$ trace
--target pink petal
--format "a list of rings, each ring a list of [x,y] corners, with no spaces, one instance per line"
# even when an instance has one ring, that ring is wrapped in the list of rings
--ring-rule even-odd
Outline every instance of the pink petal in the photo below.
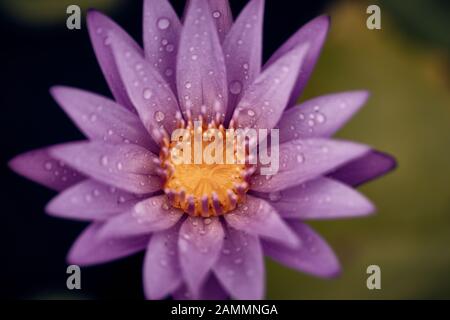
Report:
[[[304,183],[295,187],[272,193],[261,193],[257,195],[267,200],[279,213],[284,218],[319,219],[326,219],[341,218],[363,216],[372,213],[375,209],[372,203],[364,196],[356,190],[341,183],[328,178],[319,178]]]
[[[178,49],[179,37],[181,30],[181,24],[177,15],[170,4],[168,0],[144,0],[144,7],[143,32],[145,56],[150,65],[154,66],[159,72],[170,86],[173,92],[176,92],[175,72],[176,58]]]
[[[314,19],[305,25],[300,29],[281,47],[275,52],[263,68],[268,68],[278,60],[292,50],[301,46],[306,43],[310,43],[310,46],[303,65],[298,74],[297,79],[289,100],[288,106],[294,105],[304,88],[312,72],[317,61],[328,32],[330,21],[329,16],[321,16]]]
[[[98,11],[90,10],[87,14],[87,24],[92,44],[98,61],[108,84],[117,102],[131,110],[134,110],[133,104],[130,100],[124,88],[124,83],[119,75],[115,61],[111,51],[109,35],[113,34],[117,37],[119,37],[130,47],[139,52],[143,55],[142,49],[137,44],[124,30],[113,21]]]
[[[144,289],[146,297],[149,299],[162,299],[177,289],[180,285],[182,280],[180,267],[178,260],[178,250],[177,245],[179,229],[179,224],[170,229],[155,233],[150,240],[147,249],[144,263],[143,272]]]
[[[224,231],[219,219],[215,217],[207,219],[195,217],[188,217],[183,223],[181,227],[178,243],[179,253],[179,257],[183,276],[189,289],[194,295],[198,295],[200,289],[212,267],[217,260],[223,243]]]
[[[168,204],[167,199],[165,195],[158,195],[137,203],[133,208],[125,212],[115,216],[108,220],[102,230],[101,236],[110,237],[116,237],[133,236],[152,233],[151,232],[164,230],[169,228],[176,224],[183,214],[182,212],[174,208]]]
[[[134,206],[140,200],[139,196],[133,194],[89,179],[81,182],[65,190],[59,194],[47,205],[46,210],[52,216],[70,219],[85,220],[104,220],[119,213],[127,210]]]
[[[228,227],[222,251],[219,259],[214,266],[214,272],[220,282],[230,294],[232,298],[237,299],[251,300],[258,299],[262,299],[264,295],[265,276],[263,255],[259,239],[255,236],[251,235]]]
[[[232,26],[233,20],[231,9],[229,5],[229,0],[208,0],[211,13],[213,17],[216,26],[220,41],[222,42]]]
[[[128,238],[107,239],[99,237],[98,234],[104,224],[100,222],[96,222],[89,225],[77,239],[70,250],[67,259],[68,263],[82,266],[86,266],[104,263],[119,259],[133,254],[145,249],[147,245],[149,238],[148,236],[144,236]]]
[[[87,137],[92,140],[100,140],[112,143],[119,143],[130,142],[152,150],[158,153],[158,147],[152,140],[136,115],[113,101],[102,96],[79,89],[61,86],[57,86],[51,88],[51,94],[58,103]]]
[[[237,123],[240,128],[270,129],[275,127],[281,116],[286,106],[298,72],[303,63],[305,55],[307,51],[308,44],[292,50],[260,74],[253,83],[249,86],[235,110],[233,118]]]
[[[307,138],[330,137],[336,133],[360,108],[366,101],[369,95],[367,91],[352,91],[325,95],[306,101],[299,105],[285,111],[277,126],[280,130],[280,143],[299,138],[303,139]]]
[[[390,155],[374,150],[371,151],[371,152],[339,168],[330,174],[331,178],[336,179],[353,186],[357,186],[367,182],[368,181],[379,177],[396,168],[397,164],[395,158]]]
[[[247,196],[245,202],[232,212],[227,214],[224,216],[227,223],[233,228],[255,235],[271,239],[289,246],[295,247],[298,243],[297,237],[290,229],[280,217],[273,207],[270,206],[265,200],[250,196]]]
[[[338,276],[341,270],[339,262],[333,251],[323,239],[309,227],[301,222],[294,221],[289,224],[295,231],[302,241],[302,245],[295,249],[285,247],[281,245],[265,241],[263,244],[264,253],[276,261],[286,266],[318,277],[331,278]]]
[[[208,5],[207,0],[191,0],[190,2],[180,40],[179,51],[177,62],[177,89],[182,110],[185,114],[188,108],[196,119],[199,114],[204,113],[207,121],[214,119],[217,112],[223,118],[226,112],[228,96],[226,78],[226,71],[222,49],[214,23],[213,18]]]
[[[303,140],[294,140],[281,144],[279,151],[280,156],[279,167],[279,171],[273,175],[254,175],[252,179],[251,189],[255,191],[266,192],[273,192],[283,190],[300,184],[307,181],[326,174],[343,165],[367,153],[370,149],[365,145],[344,141],[325,139],[307,139]]]
[[[261,68],[262,52],[262,32],[264,9],[264,0],[253,0],[248,3],[239,16],[224,40],[223,49],[227,70],[227,75],[229,92],[227,116],[227,120],[231,116],[237,103],[240,99],[247,88],[255,79],[260,72]]]
[[[113,145],[100,142],[74,142],[51,147],[50,154],[56,158],[63,161],[85,174],[99,181],[133,193],[142,194],[154,192],[160,189],[160,181],[159,177],[150,175],[154,172],[155,166],[154,159],[157,157],[145,149],[136,145],[128,144],[119,144]]]
[[[77,171],[67,166],[64,162],[57,160],[49,154],[49,148],[44,148],[26,152],[17,156],[11,160],[8,164],[13,171],[31,180],[50,188],[58,191],[63,190],[83,180],[85,177]]]
[[[118,68],[120,74],[124,82],[125,88],[139,115],[144,126],[151,135],[155,141],[160,142],[160,137],[159,128],[164,128],[166,132],[170,133],[175,129],[177,124],[176,115],[179,110],[177,100],[175,96],[167,83],[157,71],[140,55],[138,51],[134,50],[119,38],[111,35],[111,46]]]

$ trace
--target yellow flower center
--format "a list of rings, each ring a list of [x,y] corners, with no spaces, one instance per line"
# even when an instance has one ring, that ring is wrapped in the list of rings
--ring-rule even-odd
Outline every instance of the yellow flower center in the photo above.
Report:
[[[240,202],[244,201],[249,185],[247,181],[254,169],[239,159],[245,159],[245,150],[238,150],[235,138],[228,136],[222,124],[218,126],[214,120],[206,125],[199,116],[199,121],[194,123],[190,119],[186,126],[184,121],[180,120],[178,126],[185,134],[177,139],[170,141],[168,137],[164,138],[164,143],[160,153],[160,163],[163,180],[163,188],[172,206],[180,209],[192,216],[210,217],[224,214],[233,210]],[[184,141],[184,148],[179,147]],[[207,156],[214,159],[208,161]],[[235,160],[230,163],[230,159]]]

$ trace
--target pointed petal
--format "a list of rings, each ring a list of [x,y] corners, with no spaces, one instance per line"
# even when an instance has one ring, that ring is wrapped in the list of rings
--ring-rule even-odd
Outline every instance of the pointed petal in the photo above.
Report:
[[[111,143],[119,143],[130,142],[148,148],[156,152],[158,151],[157,146],[150,137],[139,119],[135,114],[119,105],[113,101],[99,95],[75,88],[60,86],[51,87],[51,94],[58,103],[85,135],[92,140],[100,140]]]
[[[257,236],[250,235],[244,232],[228,227],[222,251],[219,259],[214,267],[214,272],[221,283],[234,299],[240,299],[249,300],[262,299],[264,294],[264,261],[260,241]]]
[[[91,9],[87,14],[87,24],[92,44],[98,61],[108,84],[117,102],[131,110],[134,110],[133,104],[128,97],[122,80],[118,73],[117,67],[115,62],[109,45],[110,41],[109,37],[112,33],[117,37],[119,37],[132,48],[143,54],[142,50],[132,38],[119,26],[113,21],[106,16],[99,12]]]
[[[130,210],[115,216],[108,220],[102,229],[101,236],[110,237],[116,237],[133,236],[152,233],[151,232],[164,230],[169,228],[176,224],[183,214],[180,210],[174,208],[168,204],[166,195],[158,195],[142,201],[138,203]]]
[[[261,68],[262,52],[262,32],[264,9],[264,0],[253,0],[248,3],[239,16],[224,40],[223,49],[227,70],[227,75],[229,92],[227,116],[227,120],[231,116],[237,103],[247,88],[255,79],[260,72]]]
[[[104,220],[121,212],[123,212],[133,207],[140,199],[140,197],[131,193],[117,189],[113,187],[88,179],[77,184],[65,190],[52,199],[46,208],[46,212],[53,216],[62,218],[82,220]]]
[[[316,276],[326,278],[332,278],[338,276],[341,270],[339,262],[333,251],[324,240],[307,225],[293,220],[290,225],[302,241],[302,245],[296,249],[287,248],[281,245],[266,241],[263,244],[264,253],[276,261],[288,267]]]
[[[352,91],[350,92],[345,92],[325,95],[306,101],[299,105],[289,109],[284,112],[277,126],[279,129],[280,143],[299,138],[310,138],[331,137],[355,114],[366,101],[369,95],[367,91]]]
[[[265,200],[250,196],[247,196],[244,204],[240,205],[233,212],[229,213],[224,216],[227,223],[233,228],[255,235],[271,239],[289,246],[295,247],[298,243],[298,240],[296,236],[283,221],[273,207],[270,206]]]
[[[308,46],[307,44],[303,46],[292,50],[277,61],[257,77],[255,81],[249,86],[235,110],[233,118],[237,123],[240,128],[270,129],[274,128],[281,116],[286,106],[299,69],[302,66]]]
[[[327,178],[320,178],[303,183],[295,187],[280,191],[271,193],[259,193],[258,196],[267,200],[279,213],[284,218],[319,219],[328,219],[354,217],[367,215],[373,212],[375,209],[372,203],[363,195],[354,189],[340,182]]]
[[[13,158],[8,164],[11,169],[17,173],[33,181],[52,189],[59,191],[63,190],[85,179],[85,177],[77,171],[69,167],[63,162],[56,159],[50,155],[49,150],[49,148],[36,149],[19,155]]]
[[[339,180],[349,185],[358,186],[371,180],[386,174],[397,167],[397,163],[394,157],[388,154],[373,150],[371,152],[341,167],[328,175],[334,179]]]
[[[119,72],[124,82],[125,88],[139,115],[144,126],[151,135],[155,141],[159,142],[160,138],[160,133],[156,132],[158,128],[163,127],[168,134],[176,128],[176,114],[179,110],[177,100],[166,81],[162,77],[137,51],[132,49],[118,37],[111,36],[111,46]]]
[[[214,20],[216,26],[220,41],[222,42],[231,28],[233,23],[233,19],[231,9],[229,4],[229,0],[208,0],[209,4],[210,10]]]
[[[63,161],[85,174],[99,181],[133,193],[142,194],[154,192],[160,189],[160,177],[152,176],[155,166],[154,162],[155,156],[145,149],[136,145],[128,144],[120,144],[113,145],[100,142],[74,142],[51,147],[50,154],[56,158]]]
[[[326,139],[307,139],[303,140],[293,140],[280,145],[279,154],[279,171],[273,175],[253,175],[251,189],[255,191],[266,192],[274,192],[289,188],[328,173],[341,166],[367,153],[370,149],[366,146],[361,144],[345,141]]]
[[[179,51],[177,62],[177,89],[182,110],[185,112],[189,108],[195,118],[202,113],[203,107],[207,121],[214,119],[216,112],[221,114],[224,118],[226,110],[228,97],[226,79],[226,71],[222,49],[215,27],[212,16],[209,11],[207,0],[190,0],[189,7],[180,40]]]
[[[147,245],[149,238],[148,236],[144,236],[129,238],[106,239],[98,237],[98,233],[104,224],[100,222],[96,222],[89,225],[77,239],[70,250],[67,259],[68,263],[82,266],[86,266],[105,263],[131,255],[145,249]]]
[[[207,219],[195,217],[188,217],[183,223],[181,227],[178,243],[179,253],[179,257],[183,276],[190,291],[196,296],[212,267],[216,262],[223,244],[224,231],[220,221],[217,217]]]
[[[274,53],[264,67],[265,69],[269,67],[279,59],[295,48],[299,47],[305,43],[309,43],[310,46],[304,62],[303,66],[298,74],[296,83],[293,89],[289,100],[288,107],[294,105],[302,92],[312,72],[320,54],[321,49],[323,45],[327,35],[330,23],[330,18],[327,16],[321,16],[314,19],[305,25],[300,29],[281,47]]]
[[[144,5],[143,32],[145,56],[150,65],[154,66],[159,72],[170,86],[173,92],[176,92],[175,72],[176,58],[178,49],[179,37],[181,30],[181,24],[177,15],[170,4],[168,0],[145,0]]]
[[[143,278],[145,295],[149,299],[162,299],[170,294],[180,286],[182,279],[178,258],[178,249],[177,245],[178,241],[179,225],[177,225],[169,229],[155,233],[152,237],[147,248],[143,269]]]

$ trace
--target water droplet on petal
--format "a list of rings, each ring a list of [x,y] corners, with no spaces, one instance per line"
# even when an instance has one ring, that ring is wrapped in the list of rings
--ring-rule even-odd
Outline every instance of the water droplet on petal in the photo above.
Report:
[[[248,115],[252,117],[255,116],[255,112],[251,109],[250,108],[247,112]]]
[[[236,95],[242,92],[242,86],[241,82],[236,80],[237,81],[233,81],[230,83],[230,87],[229,89],[231,93]]]
[[[106,156],[102,156],[100,160],[100,161],[103,166],[107,166],[108,164],[108,157]]]
[[[160,122],[164,120],[165,116],[165,114],[164,113],[160,111],[156,111],[154,115],[154,119],[158,122]]]
[[[157,23],[157,27],[162,30],[163,30],[167,29],[170,25],[170,20],[166,18],[163,17],[163,18],[158,19]]]
[[[145,89],[144,89],[143,93],[144,99],[148,100],[149,99],[151,98],[153,94],[151,90],[147,88]]]
[[[217,11],[215,11],[212,13],[213,17],[217,19],[221,17],[221,12],[216,10]]]
[[[52,163],[49,161],[48,161],[44,164],[44,168],[48,171],[50,171],[53,167]]]

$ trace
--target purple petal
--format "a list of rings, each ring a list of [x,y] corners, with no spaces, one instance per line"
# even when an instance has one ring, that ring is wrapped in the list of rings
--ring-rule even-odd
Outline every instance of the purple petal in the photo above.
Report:
[[[227,120],[231,116],[237,103],[247,88],[255,79],[260,72],[261,68],[262,52],[262,32],[264,8],[264,0],[253,0],[248,3],[239,16],[224,40],[223,49],[227,70],[227,75],[229,92],[227,116]]]
[[[182,280],[180,267],[178,260],[178,250],[177,245],[179,229],[179,224],[170,229],[153,234],[151,239],[147,248],[143,270],[145,296],[149,299],[161,299],[170,294],[180,286]]]
[[[128,144],[119,144],[113,145],[95,141],[93,142],[78,142],[59,145],[51,148],[50,154],[56,158],[63,161],[85,174],[99,181],[133,193],[142,194],[154,192],[160,189],[160,177],[152,176],[155,166],[154,160],[157,157],[145,149],[136,145]]]
[[[233,228],[255,235],[271,239],[289,246],[295,247],[298,243],[297,237],[283,221],[273,207],[270,206],[265,200],[257,198],[251,196],[247,196],[245,202],[232,212],[227,214],[224,216],[227,223]]]
[[[166,195],[159,195],[142,201],[136,204],[133,208],[110,219],[106,222],[101,235],[107,237],[119,237],[140,235],[167,229],[176,224],[183,214],[182,212],[174,208],[168,204]]]
[[[298,74],[297,79],[289,100],[288,106],[294,105],[304,88],[309,78],[318,59],[322,47],[327,35],[330,23],[330,18],[327,16],[321,16],[314,19],[305,25],[300,29],[282,46],[274,53],[264,67],[266,69],[276,62],[277,60],[285,55],[290,51],[306,43],[310,43],[310,46],[302,68]]]
[[[10,160],[9,164],[10,168],[17,173],[29,179],[52,189],[59,191],[63,190],[79,182],[85,178],[82,174],[67,166],[64,162],[57,160],[49,154],[49,148],[44,148],[26,152]]]
[[[223,118],[225,115],[228,96],[226,78],[226,71],[222,49],[210,10],[208,5],[207,0],[191,0],[189,6],[180,40],[179,52],[177,60],[177,89],[182,110],[186,113],[187,109],[191,110],[192,114],[195,118],[202,113],[205,115],[207,121],[214,119],[217,112]]]
[[[138,117],[133,113],[125,109],[111,100],[96,94],[79,89],[61,86],[57,86],[51,88],[51,94],[58,103],[87,137],[92,140],[101,140],[106,142],[115,143],[133,142],[133,143],[150,149],[155,152],[158,152],[158,147],[151,139]]]
[[[96,222],[89,225],[77,239],[70,250],[67,259],[68,263],[83,266],[93,265],[108,262],[131,255],[145,249],[147,245],[149,238],[148,236],[144,236],[128,238],[107,239],[99,237],[98,234],[104,224],[100,222]]]
[[[51,201],[47,206],[46,210],[50,215],[63,218],[83,220],[105,220],[116,214],[123,212],[131,208],[139,201],[140,197],[131,193],[117,189],[113,187],[91,180],[85,180],[65,190],[54,198]]]
[[[222,252],[219,259],[214,267],[214,272],[221,283],[234,299],[243,299],[247,300],[262,299],[264,294],[264,263],[262,249],[258,237],[231,228],[227,229]]]
[[[144,45],[146,59],[150,64],[156,68],[170,86],[173,92],[176,92],[175,72],[176,58],[178,49],[179,37],[181,30],[181,24],[177,15],[170,4],[167,0],[145,0],[144,5],[143,31]]]
[[[307,101],[284,112],[277,126],[280,130],[280,143],[299,138],[305,139],[306,138],[331,137],[337,131],[353,116],[366,101],[369,95],[367,91],[352,91],[326,95],[317,97]]]
[[[117,102],[133,111],[135,109],[126,92],[121,78],[119,75],[115,61],[110,48],[110,34],[114,34],[116,37],[120,37],[128,46],[139,52],[143,55],[142,49],[137,44],[124,30],[113,21],[98,11],[90,10],[87,14],[87,24],[92,44],[98,61],[108,84]]]
[[[252,84],[247,89],[233,114],[233,118],[237,123],[239,128],[272,129],[277,124],[287,103],[299,69],[303,62],[308,46],[306,43],[305,45],[292,50],[260,74]]]
[[[396,168],[397,164],[395,158],[390,155],[374,150],[371,151],[371,152],[339,168],[335,171],[329,174],[330,178],[336,179],[353,186],[358,186],[368,181],[379,177]]]
[[[327,219],[351,217],[362,216],[372,213],[375,209],[372,203],[364,196],[355,190],[337,181],[327,178],[319,178],[314,180],[309,181],[298,186],[281,191],[270,193],[259,193],[258,196],[267,200],[279,213],[284,218],[319,219]]]
[[[177,100],[175,96],[167,83],[157,71],[140,55],[138,51],[134,50],[119,38],[111,35],[111,44],[113,53],[121,76],[128,94],[136,109],[145,127],[155,140],[159,142],[160,136],[156,129],[163,127],[166,132],[172,132],[176,127],[177,122],[176,118],[176,114],[179,110]]]
[[[195,217],[188,217],[182,224],[178,241],[179,255],[183,276],[190,291],[195,295],[197,295],[208,274],[218,257],[223,244],[224,232],[223,228],[219,219],[215,217],[206,219]]]
[[[274,192],[289,188],[328,173],[337,168],[367,153],[370,149],[366,146],[361,144],[345,141],[326,139],[307,139],[303,140],[294,140],[281,144],[279,150],[279,171],[273,175],[253,175],[251,189],[255,191],[266,192]]]
[[[231,9],[229,5],[229,0],[208,0],[209,4],[210,10],[214,20],[216,26],[220,41],[222,42],[232,26],[233,20]]]
[[[281,245],[265,241],[263,244],[264,253],[276,261],[288,267],[319,277],[330,278],[338,276],[341,270],[339,262],[333,251],[323,239],[309,227],[301,222],[294,221],[289,224],[295,231],[302,241],[302,245],[296,249],[287,248]]]
[[[205,283],[202,287],[199,294],[195,296],[190,292],[185,284],[182,284],[173,294],[173,298],[177,300],[226,300],[229,296],[222,287],[216,278],[212,273],[208,278]]]

